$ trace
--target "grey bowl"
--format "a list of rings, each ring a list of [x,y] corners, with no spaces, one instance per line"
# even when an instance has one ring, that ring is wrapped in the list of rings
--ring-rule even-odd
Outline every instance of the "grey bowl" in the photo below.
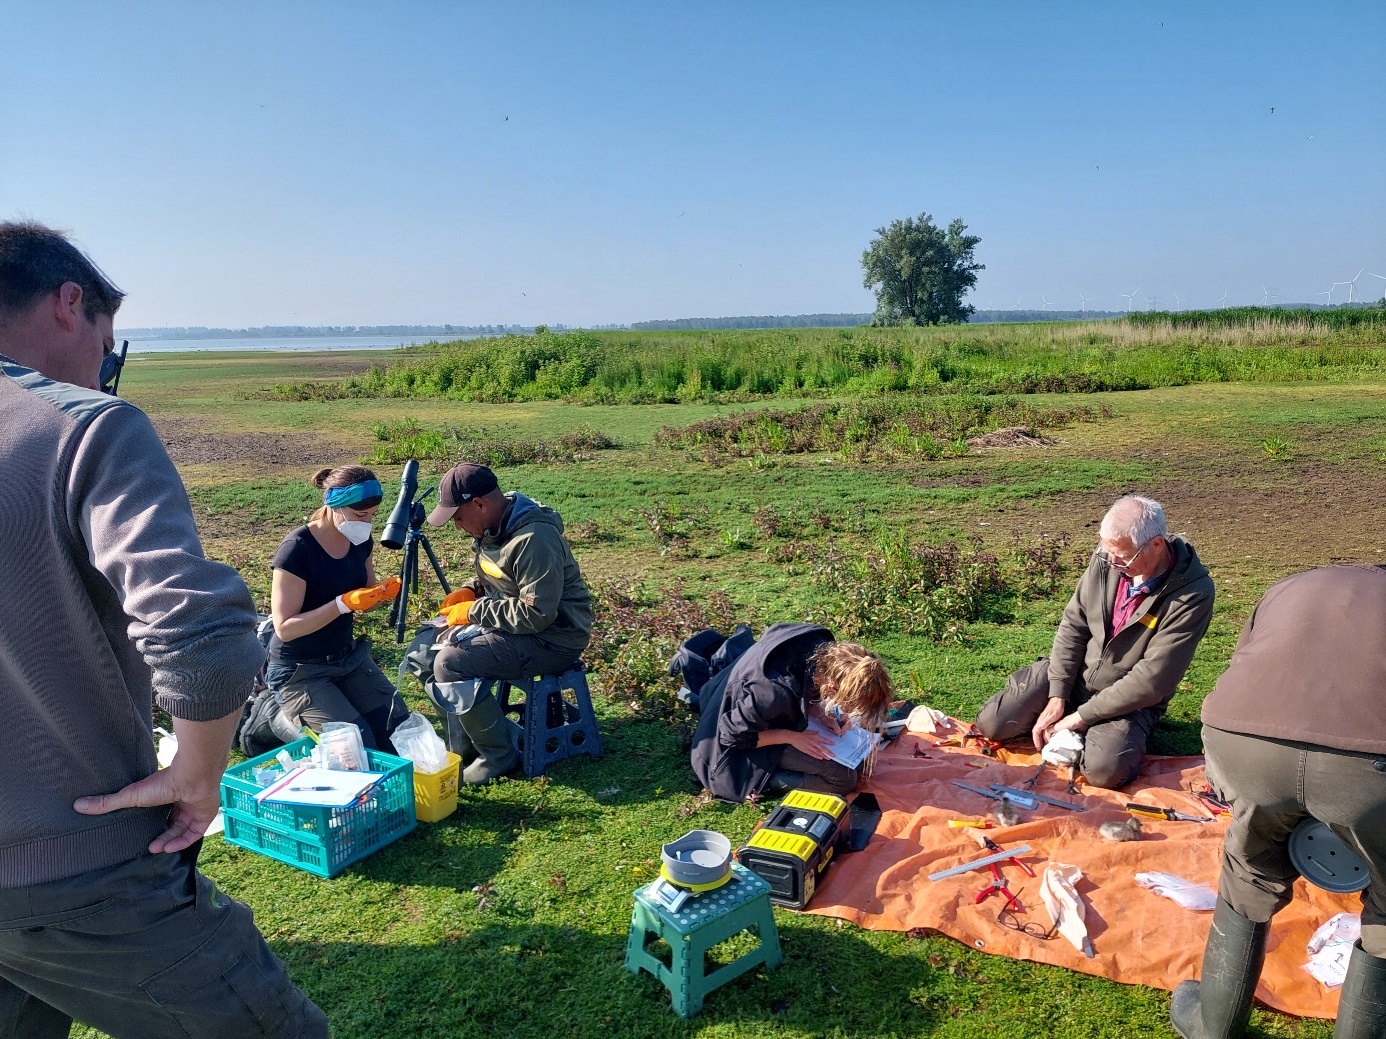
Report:
[[[1364,889],[1369,883],[1369,873],[1366,862],[1338,838],[1324,823],[1312,818],[1305,818],[1291,833],[1288,845],[1289,856],[1293,865],[1308,882],[1333,893],[1351,893]]]
[[[674,883],[688,885],[702,885],[717,882],[729,873],[732,849],[729,839],[715,831],[695,830],[662,847],[662,860],[668,876]]]

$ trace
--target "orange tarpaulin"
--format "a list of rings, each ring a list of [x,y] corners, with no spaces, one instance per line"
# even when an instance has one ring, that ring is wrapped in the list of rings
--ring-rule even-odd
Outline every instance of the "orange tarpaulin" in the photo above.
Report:
[[[1134,882],[1137,872],[1164,872],[1216,889],[1226,816],[1211,824],[1142,818],[1143,836],[1135,842],[1114,843],[1099,836],[1098,824],[1131,818],[1122,806],[1130,800],[1202,816],[1209,814],[1190,791],[1205,787],[1202,757],[1145,757],[1141,777],[1120,792],[1080,785],[1080,797],[1066,794],[1066,770],[1049,767],[1034,789],[1047,796],[1081,802],[1090,810],[1080,813],[1042,804],[1034,811],[1021,811],[1018,825],[984,831],[1004,848],[1032,845],[1024,860],[1039,876],[1050,862],[1077,865],[1086,878],[1077,887],[1088,904],[1086,920],[1095,956],[1089,959],[1060,936],[1046,942],[1006,928],[997,922],[1000,895],[975,906],[974,897],[989,880],[987,868],[932,883],[927,875],[988,855],[962,830],[947,827],[948,819],[988,819],[995,802],[950,784],[953,779],[986,789],[991,783],[1022,787],[1039,765],[1039,755],[1002,749],[994,760],[972,749],[938,748],[933,739],[907,732],[880,752],[872,776],[862,787],[876,795],[884,814],[867,849],[844,855],[827,870],[808,911],[884,931],[931,927],[982,951],[1061,966],[1123,982],[1168,989],[1197,975],[1212,913],[1188,910]],[[1293,903],[1275,917],[1257,999],[1275,1009],[1300,1016],[1335,1017],[1338,997],[1304,970],[1307,943],[1316,928],[1339,911],[1360,912],[1359,896],[1331,894],[1299,880]],[[1019,919],[1049,928],[1050,920],[1039,898],[1039,883],[1008,864],[1004,874],[1028,911]],[[915,744],[930,757],[914,756]],[[981,770],[963,764],[987,762]]]

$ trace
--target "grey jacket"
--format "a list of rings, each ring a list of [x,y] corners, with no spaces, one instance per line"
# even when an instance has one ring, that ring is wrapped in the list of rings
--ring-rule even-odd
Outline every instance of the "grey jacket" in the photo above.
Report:
[[[557,512],[515,491],[506,494],[509,503],[499,522],[498,533],[472,540],[476,578],[472,586],[480,597],[469,612],[470,623],[511,633],[537,635],[557,646],[581,652],[589,643],[592,626],[592,602],[576,561],[563,535],[563,522]]]
[[[76,797],[115,791],[156,771],[152,731],[152,699],[176,718],[212,721],[239,709],[264,654],[254,634],[255,616],[250,595],[234,569],[204,559],[184,487],[152,425],[140,410],[117,398],[56,382],[0,356],[0,471],[7,486],[0,499],[0,691],[5,709],[0,728],[0,888],[32,885],[119,863],[143,854],[165,825],[168,808],[132,809],[101,816],[82,816],[71,808]]]
[[[1159,590],[1146,598],[1123,630],[1113,635],[1110,630],[1119,574],[1095,553],[1065,610],[1050,654],[1050,698],[1070,699],[1080,683],[1092,694],[1077,712],[1090,725],[1118,718],[1144,708],[1164,709],[1173,696],[1210,622],[1215,596],[1215,584],[1190,543],[1178,534],[1168,538],[1176,560]]]

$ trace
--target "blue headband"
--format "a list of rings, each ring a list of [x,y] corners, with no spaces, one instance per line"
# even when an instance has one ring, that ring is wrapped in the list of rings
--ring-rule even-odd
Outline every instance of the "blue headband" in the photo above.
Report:
[[[329,488],[325,495],[325,504],[332,508],[346,507],[366,501],[379,502],[383,497],[381,485],[377,480],[373,479],[342,487]]]

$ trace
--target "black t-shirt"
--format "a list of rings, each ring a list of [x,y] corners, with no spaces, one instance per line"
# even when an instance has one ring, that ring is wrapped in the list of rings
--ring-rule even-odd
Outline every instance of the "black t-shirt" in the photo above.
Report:
[[[351,547],[343,558],[337,559],[328,554],[305,525],[291,532],[280,545],[273,559],[272,566],[298,577],[307,583],[301,612],[308,612],[329,602],[347,591],[368,586],[367,562],[373,551],[373,539]],[[284,663],[302,663],[341,653],[353,645],[353,614],[347,613],[315,632],[284,643],[276,634],[272,639],[269,652],[271,660]]]

